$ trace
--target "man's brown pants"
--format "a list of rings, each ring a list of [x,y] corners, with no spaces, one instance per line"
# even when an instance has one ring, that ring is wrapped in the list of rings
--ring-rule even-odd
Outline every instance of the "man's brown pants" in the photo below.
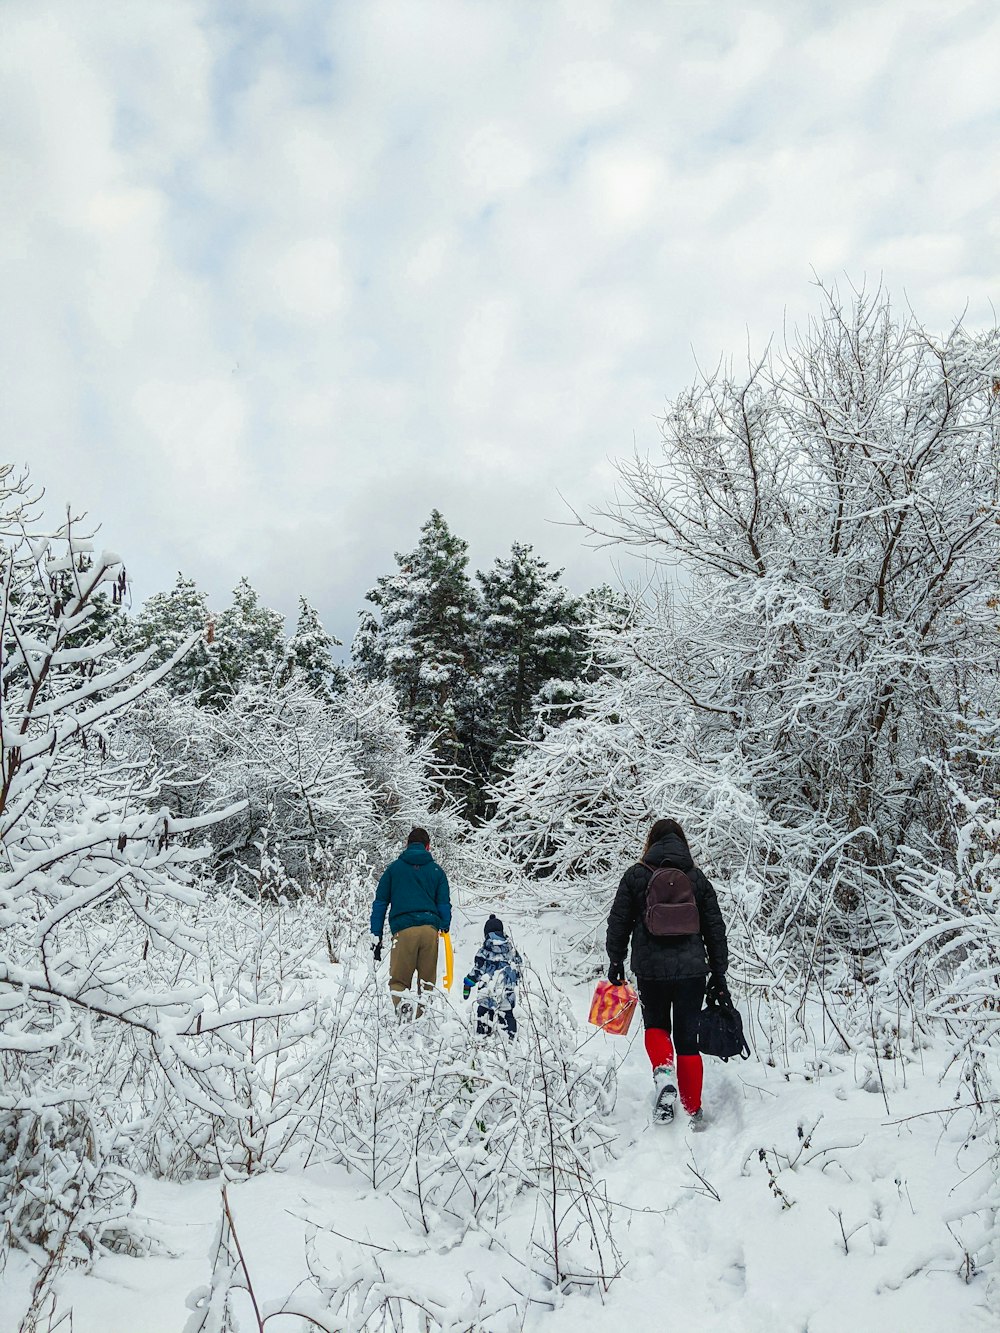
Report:
[[[438,930],[430,925],[421,925],[403,929],[393,936],[389,959],[390,985],[394,1004],[398,1007],[403,992],[413,989],[413,977],[417,973],[419,990],[432,988],[436,981],[438,954]]]

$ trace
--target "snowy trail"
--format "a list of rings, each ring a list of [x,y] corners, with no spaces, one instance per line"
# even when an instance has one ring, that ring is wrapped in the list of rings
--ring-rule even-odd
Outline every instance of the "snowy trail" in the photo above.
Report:
[[[983,1279],[966,1284],[955,1274],[954,1245],[944,1219],[962,1212],[962,1178],[980,1165],[957,1123],[921,1114],[947,1102],[934,1077],[935,1064],[886,1073],[890,1115],[881,1096],[859,1088],[849,1055],[819,1077],[803,1056],[785,1070],[749,1063],[706,1061],[705,1106],[711,1122],[704,1133],[693,1133],[683,1112],[670,1127],[649,1123],[651,1082],[638,1015],[627,1038],[612,1038],[585,1025],[590,987],[567,986],[589,1056],[618,1064],[617,1136],[599,1173],[614,1207],[617,1241],[627,1266],[606,1295],[570,1294],[551,1309],[532,1306],[522,1327],[542,1333],[598,1333],[615,1326],[639,1333],[673,1327],[770,1333],[841,1333],[844,1329],[915,1333],[994,1329],[997,1317],[987,1312]],[[414,1232],[393,1200],[339,1166],[274,1172],[229,1186],[240,1237],[263,1299],[282,1299],[304,1278],[307,1236],[315,1229],[320,1260],[332,1271],[355,1262],[359,1246],[404,1251],[397,1264],[439,1291],[495,1279],[499,1259],[485,1235],[473,1231],[456,1249]],[[102,1257],[92,1273],[70,1272],[60,1283],[60,1313],[73,1309],[73,1333],[183,1333],[187,1292],[208,1278],[207,1258],[218,1221],[220,1188],[214,1180],[177,1184],[148,1181],[139,1202],[163,1253],[144,1258]],[[558,919],[551,913],[538,921],[504,917],[522,954],[542,973],[552,970],[560,939]],[[457,910],[454,923],[455,981],[451,1000],[461,1009],[461,981],[478,945],[486,912]],[[15,1256],[4,1278],[11,1293],[26,1274]],[[272,1333],[287,1333],[301,1325],[286,1317],[267,1324]],[[507,1333],[514,1326],[503,1319],[483,1325],[485,1333]],[[0,1333],[17,1332],[0,1311]]]
[[[591,988],[570,987],[584,1042],[618,1064],[617,1140],[603,1176],[617,1209],[627,1269],[605,1297],[602,1311],[594,1297],[570,1296],[560,1310],[536,1316],[531,1326],[557,1333],[618,1326],[649,1331],[675,1322],[707,1332],[737,1329],[753,1333],[842,1333],[845,1323],[859,1330],[995,1329],[997,1316],[984,1307],[982,1286],[960,1282],[946,1259],[954,1249],[942,1218],[957,1180],[975,1168],[958,1125],[944,1131],[939,1116],[892,1124],[948,1102],[932,1073],[907,1072],[908,1087],[890,1087],[890,1116],[881,1095],[858,1088],[849,1056],[841,1072],[816,1077],[802,1065],[788,1076],[757,1061],[706,1061],[704,1097],[709,1128],[695,1134],[681,1108],[669,1127],[649,1123],[652,1084],[638,1013],[626,1038],[612,1037],[585,1026]],[[542,972],[552,970],[559,919],[543,916],[542,922],[510,920],[520,946]],[[474,943],[472,924],[457,933],[465,949]],[[794,1167],[779,1168],[803,1149]]]

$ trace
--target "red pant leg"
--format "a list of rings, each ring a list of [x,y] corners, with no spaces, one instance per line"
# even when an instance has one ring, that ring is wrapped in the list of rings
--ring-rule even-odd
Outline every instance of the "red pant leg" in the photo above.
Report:
[[[701,1054],[695,1055],[680,1055],[677,1060],[677,1070],[680,1099],[685,1110],[691,1115],[701,1107],[703,1079],[703,1066]]]
[[[665,1029],[657,1028],[646,1028],[644,1036],[645,1048],[653,1068],[674,1065],[674,1050],[670,1036]]]

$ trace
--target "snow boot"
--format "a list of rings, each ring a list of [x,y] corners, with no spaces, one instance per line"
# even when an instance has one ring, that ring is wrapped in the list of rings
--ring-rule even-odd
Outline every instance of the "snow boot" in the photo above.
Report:
[[[699,1132],[704,1131],[707,1126],[703,1108],[699,1107],[690,1117],[690,1124],[692,1131]]]
[[[654,1099],[652,1115],[653,1122],[659,1124],[667,1124],[673,1121],[675,1113],[675,1103],[677,1096],[677,1089],[673,1081],[674,1071],[672,1067],[664,1065],[653,1069],[654,1087]]]

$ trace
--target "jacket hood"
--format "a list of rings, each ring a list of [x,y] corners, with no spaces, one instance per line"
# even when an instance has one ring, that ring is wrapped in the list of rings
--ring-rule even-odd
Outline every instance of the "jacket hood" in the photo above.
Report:
[[[415,843],[407,846],[401,854],[400,859],[409,865],[414,866],[426,865],[433,862],[433,858],[429,851],[424,846]]]
[[[669,834],[653,845],[642,859],[654,866],[670,866],[686,871],[693,867],[693,860],[689,848],[675,835]]]

